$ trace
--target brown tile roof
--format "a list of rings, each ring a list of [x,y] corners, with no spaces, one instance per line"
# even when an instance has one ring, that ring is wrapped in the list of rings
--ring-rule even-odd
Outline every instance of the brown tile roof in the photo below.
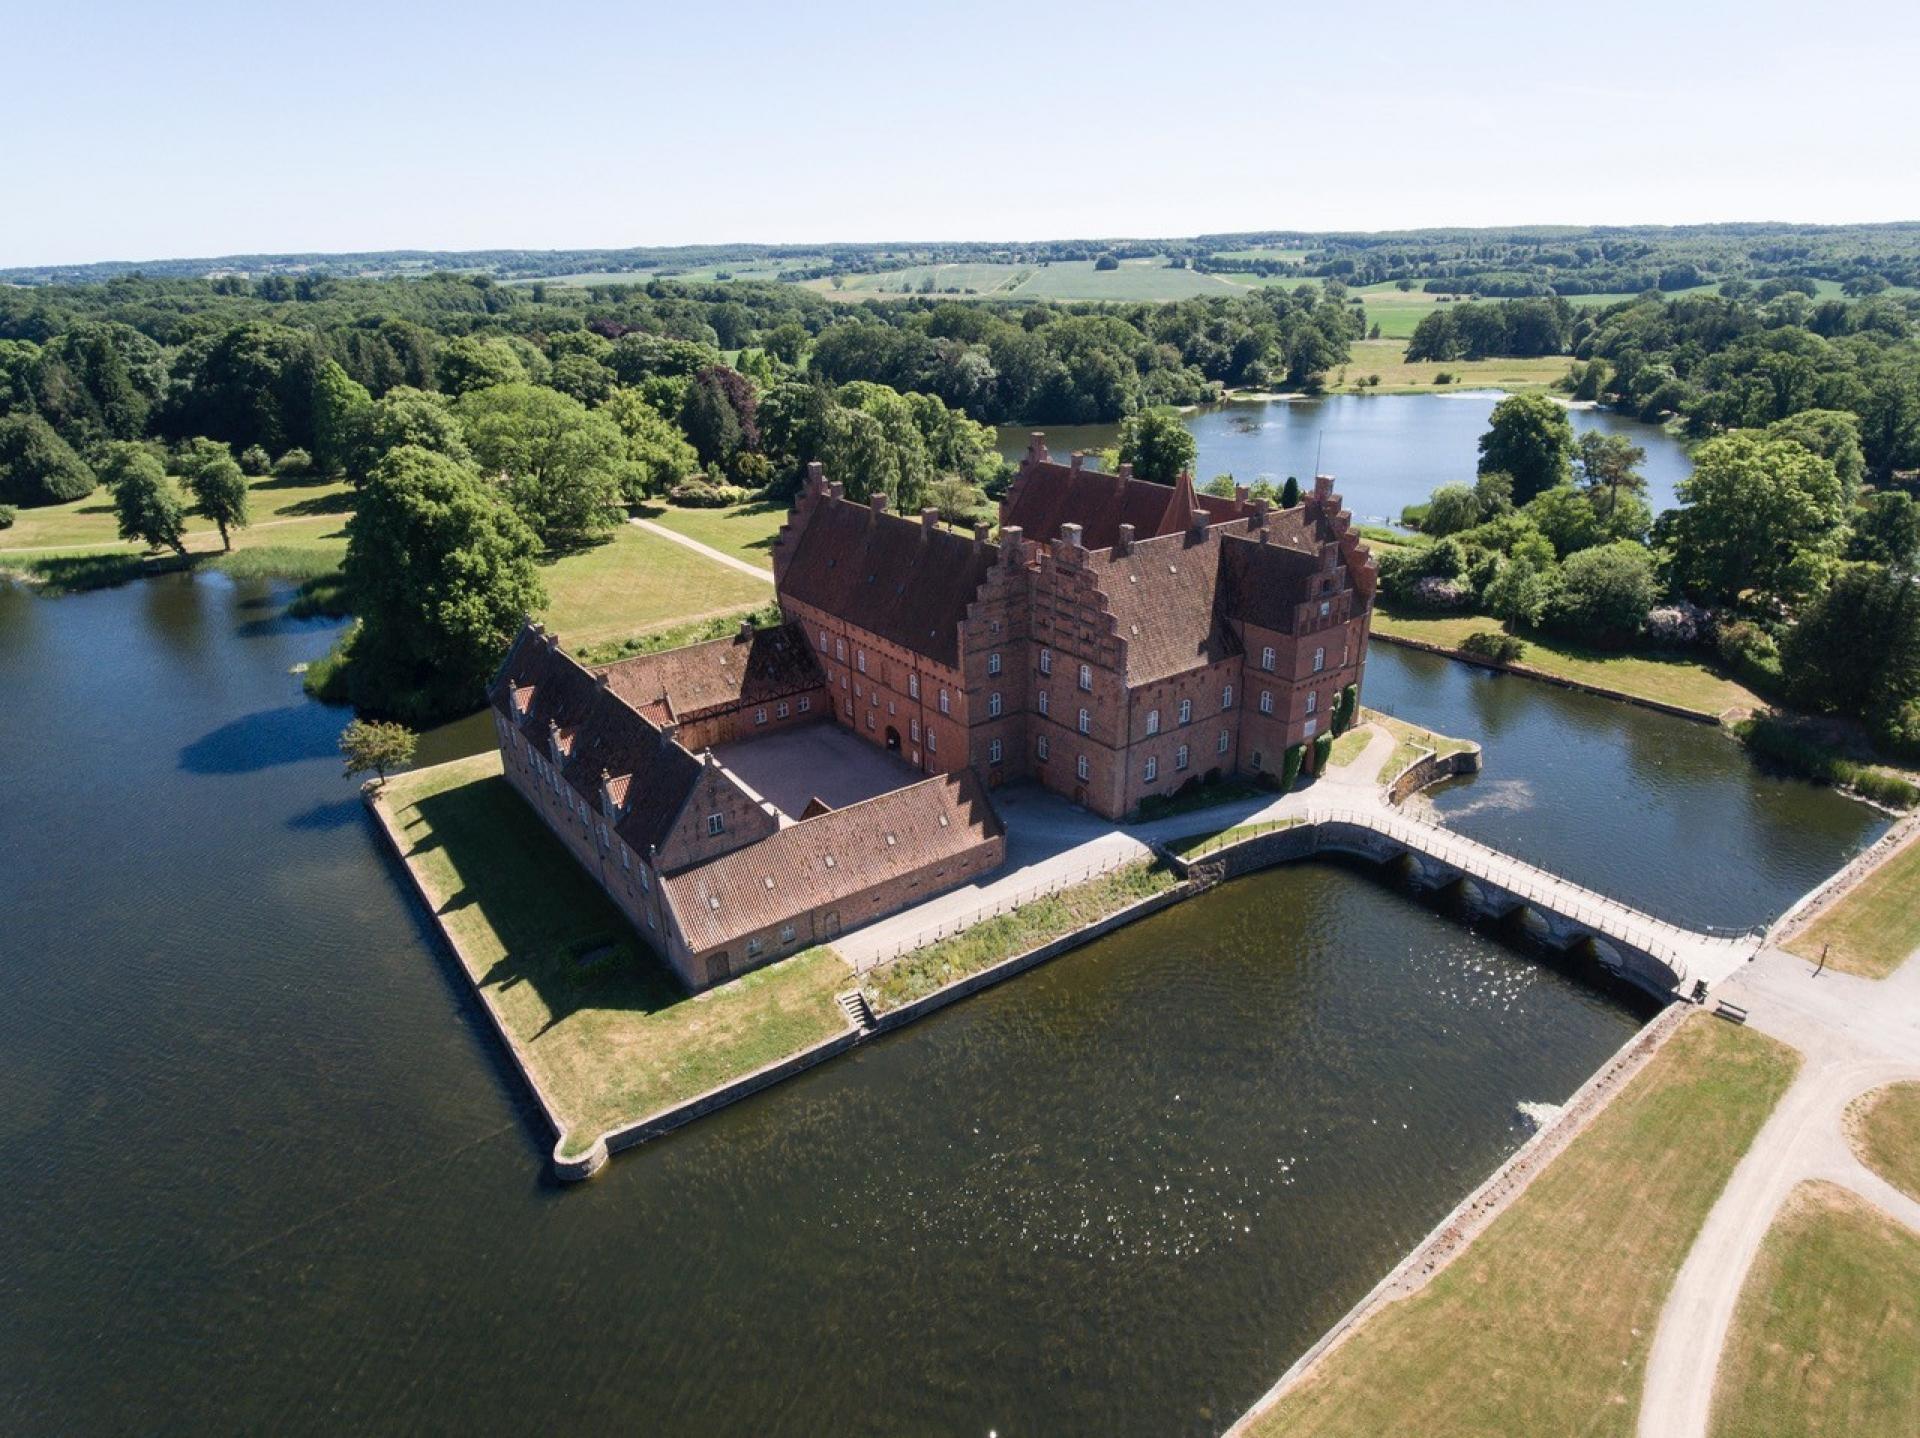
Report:
[[[1320,568],[1317,526],[1296,518],[1292,524],[1283,524],[1271,520],[1268,543],[1260,543],[1258,535],[1223,535],[1221,542],[1221,603],[1223,611],[1233,619],[1283,633],[1293,633],[1300,607],[1310,598],[1312,584]]]
[[[1024,538],[1047,543],[1057,537],[1062,523],[1080,523],[1086,548],[1105,549],[1117,542],[1119,525],[1132,524],[1137,540],[1184,532],[1195,509],[1206,513],[1210,524],[1246,518],[1254,513],[1252,504],[1198,493],[1187,475],[1173,486],[1030,458],[1024,460],[1001,506],[1001,527],[1020,527]]]
[[[1005,831],[976,775],[966,770],[940,776],[791,825],[760,841],[664,879],[660,888],[690,948],[697,952],[723,947],[814,909],[843,902],[879,884],[960,856]]]
[[[998,547],[898,516],[875,513],[864,505],[822,494],[798,535],[781,579],[781,596],[805,602],[913,652],[950,666],[958,665],[958,627],[998,554]]]
[[[1220,573],[1218,537],[1193,542],[1184,532],[1133,544],[1123,556],[1109,551],[1089,555],[1087,561],[1115,619],[1117,636],[1126,645],[1126,683],[1136,685],[1153,682],[1228,657],[1236,651],[1235,642],[1216,605]]]
[[[792,625],[781,625],[717,640],[625,659],[595,670],[605,673],[614,692],[656,723],[689,720],[715,710],[757,704],[820,687],[826,681],[803,634]]]

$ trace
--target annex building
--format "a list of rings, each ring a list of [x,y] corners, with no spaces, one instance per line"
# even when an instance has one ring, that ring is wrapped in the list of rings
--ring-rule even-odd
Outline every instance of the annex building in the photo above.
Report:
[[[1005,832],[988,792],[1014,780],[1034,781],[1112,819],[1209,777],[1278,774],[1288,751],[1326,731],[1344,688],[1362,683],[1375,566],[1325,476],[1292,508],[1197,493],[1189,475],[1170,486],[1053,461],[1037,434],[1001,506],[999,532],[954,533],[929,509],[912,518],[890,514],[884,495],[859,504],[814,467],[772,551],[782,625],[606,665],[582,666],[532,622],[516,638],[490,692],[507,777],[691,988],[710,985],[992,871],[1005,859]]]

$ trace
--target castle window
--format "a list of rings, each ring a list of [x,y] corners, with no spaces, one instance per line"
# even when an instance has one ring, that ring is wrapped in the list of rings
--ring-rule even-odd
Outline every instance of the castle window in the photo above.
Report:
[[[866,717],[866,727],[871,732],[875,731],[876,727],[876,716],[871,710]]]
[[[1309,691],[1306,697],[1305,710],[1306,714],[1314,714],[1317,710],[1317,693]]]
[[[937,734],[930,726],[926,733],[926,746],[929,752],[937,752]]]
[[[988,657],[987,673],[991,676],[998,676],[1002,671],[1002,660],[999,652],[991,652]]]
[[[999,717],[1002,712],[1002,695],[996,690],[989,695],[988,710],[990,717]]]
[[[913,742],[919,742],[920,736],[920,727],[917,717],[910,720],[910,737]]]
[[[650,872],[644,865],[640,872],[642,891],[650,891]]]
[[[1264,671],[1271,672],[1275,669],[1276,652],[1273,647],[1269,646],[1262,649],[1261,667]]]
[[[828,649],[829,637],[826,630],[823,627],[819,632],[818,647],[824,653]]]
[[[845,640],[836,638],[835,643],[835,658],[844,662],[846,655]]]
[[[1310,738],[1314,736],[1317,732],[1318,723],[1317,718],[1309,718],[1305,722],[1303,729],[1303,737]]]
[[[1037,704],[1038,712],[1044,716],[1049,715],[1050,703],[1049,694],[1045,689],[1037,692]]]
[[[1154,735],[1158,733],[1160,728],[1160,722],[1159,709],[1150,709],[1146,717],[1145,731],[1147,735]]]
[[[1090,724],[1091,718],[1089,709],[1081,708],[1078,712],[1078,729],[1080,733],[1085,734],[1090,733]]]
[[[1052,670],[1052,656],[1049,648],[1041,648],[1039,656],[1039,673],[1051,675]]]
[[[787,702],[783,701],[776,706],[776,718],[783,719],[789,717],[790,711],[790,707]]]
[[[1325,617],[1329,616],[1331,607],[1330,601],[1322,600],[1319,606],[1319,613],[1321,617]]]
[[[749,958],[759,955],[762,950],[762,941],[757,938],[749,938],[746,943],[746,953]]]
[[[1322,672],[1325,667],[1325,647],[1317,647],[1314,654],[1313,672]]]
[[[810,697],[803,696],[797,702],[797,706],[798,712],[804,713],[810,711]]]
[[[989,763],[998,764],[1002,762],[1003,748],[1001,739],[996,738],[989,741],[988,751]]]
[[[1076,764],[1076,773],[1078,778],[1083,781],[1089,778],[1089,759],[1084,753],[1077,757]]]
[[[1036,755],[1039,760],[1044,761],[1048,759],[1050,747],[1048,737],[1043,735],[1036,740]]]
[[[1223,686],[1221,701],[1221,707],[1223,711],[1231,708],[1233,704],[1233,689],[1231,685]]]
[[[950,704],[949,693],[947,689],[941,688],[938,695],[938,708],[940,713],[945,714],[950,713]]]
[[[1183,698],[1179,704],[1179,723],[1184,726],[1192,721],[1192,700]]]
[[[1143,781],[1150,783],[1154,782],[1157,778],[1158,770],[1157,757],[1151,755],[1146,758],[1143,769]]]
[[[766,724],[768,718],[767,711],[764,707],[758,707],[754,712],[754,722],[757,726]]]
[[[599,845],[604,849],[609,846],[609,835],[606,825],[603,823],[598,826]]]
[[[796,930],[793,924],[789,923],[782,926],[780,932],[780,940],[782,944],[789,944],[794,942],[796,937]]]
[[[620,852],[621,856],[622,867],[624,871],[631,871],[631,851],[623,846]]]
[[[863,650],[856,650],[856,666],[859,672],[863,674],[867,673],[867,665],[866,656]]]
[[[920,696],[920,686],[917,672],[909,674],[909,697],[917,701]]]
[[[1089,665],[1083,664],[1079,666],[1078,679],[1079,688],[1084,691],[1090,691],[1092,687],[1092,672]]]
[[[1189,766],[1190,752],[1188,746],[1183,744],[1177,747],[1175,758],[1175,767],[1177,771],[1185,771]]]
[[[1259,709],[1262,714],[1272,714],[1274,707],[1271,691],[1261,690],[1259,698]]]
[[[722,834],[724,828],[724,822],[723,815],[716,813],[707,816],[707,832],[710,836]]]
[[[1217,753],[1224,755],[1229,751],[1231,740],[1230,731],[1223,729],[1218,734],[1216,749]]]

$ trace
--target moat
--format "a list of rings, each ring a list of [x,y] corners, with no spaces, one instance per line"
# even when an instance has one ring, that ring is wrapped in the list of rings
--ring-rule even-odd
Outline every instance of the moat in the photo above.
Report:
[[[0,1022],[5,1325],[0,1402],[21,1431],[521,1431],[540,1423],[668,1433],[1217,1433],[1525,1133],[1514,1105],[1561,1100],[1632,1031],[1646,1010],[1405,898],[1362,870],[1318,864],[1272,871],[1202,896],[619,1160],[585,1189],[542,1180],[545,1140],[477,1013],[373,839],[332,747],[345,715],[305,701],[288,670],[325,650],[336,626],[281,620],[276,591],[204,575],[49,601],[0,587],[0,708],[18,742],[0,815],[7,1005]],[[1768,919],[1883,829],[1877,815],[1830,792],[1764,775],[1713,729],[1376,645],[1367,702],[1487,745],[1487,772],[1434,793],[1432,807],[1458,829],[1676,920],[1733,925]]]

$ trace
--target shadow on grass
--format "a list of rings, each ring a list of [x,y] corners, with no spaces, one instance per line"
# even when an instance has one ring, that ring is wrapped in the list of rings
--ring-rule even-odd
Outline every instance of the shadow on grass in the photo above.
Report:
[[[87,555],[58,555],[22,558],[8,561],[9,567],[35,580],[44,595],[57,596],[119,586],[134,580],[191,568],[195,560],[171,554],[150,556],[122,551]]]
[[[356,494],[349,489],[315,495],[294,502],[279,509],[280,517],[303,517],[350,513],[355,507]]]
[[[462,886],[441,906],[441,915],[457,928],[478,918],[491,929],[507,952],[478,981],[504,990],[526,983],[536,992],[549,1017],[532,1038],[585,1008],[604,1008],[651,1015],[690,1000],[668,968],[502,777],[495,776],[420,799],[416,806],[433,837],[408,845],[409,861],[440,847]]]

